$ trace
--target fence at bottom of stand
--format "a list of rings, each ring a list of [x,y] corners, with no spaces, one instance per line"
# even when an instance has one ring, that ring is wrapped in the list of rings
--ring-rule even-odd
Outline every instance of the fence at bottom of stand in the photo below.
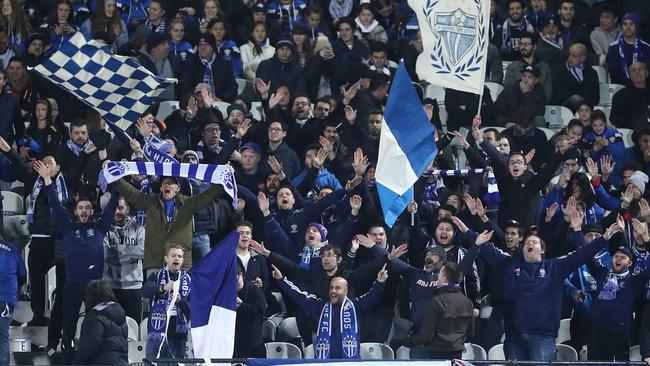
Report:
[[[473,360],[469,361],[451,360],[380,360],[365,359],[343,360],[288,359],[211,359],[207,363],[205,359],[191,358],[185,359],[156,359],[150,360],[146,359],[141,363],[131,363],[130,366],[137,366],[152,365],[163,366],[183,364],[185,365],[220,364],[227,364],[249,366],[293,365],[294,366],[304,364],[331,364],[340,363],[371,362],[379,366],[397,366],[402,365],[409,366],[418,366],[422,365],[431,366],[488,366],[492,365],[515,366],[533,365],[576,366],[621,366],[625,365],[634,366],[647,366],[648,364],[642,361],[529,361],[507,360]]]

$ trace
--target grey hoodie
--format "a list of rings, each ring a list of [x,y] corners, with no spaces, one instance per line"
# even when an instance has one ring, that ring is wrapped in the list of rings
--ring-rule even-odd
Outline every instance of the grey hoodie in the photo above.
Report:
[[[123,226],[112,224],[104,239],[105,267],[104,279],[109,280],[113,289],[140,289],[142,286],[143,278],[142,259],[144,255],[145,228],[130,217],[127,217],[126,224]]]

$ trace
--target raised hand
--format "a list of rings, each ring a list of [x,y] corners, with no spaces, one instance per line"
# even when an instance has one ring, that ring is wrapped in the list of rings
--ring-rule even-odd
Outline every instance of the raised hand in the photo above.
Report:
[[[355,237],[359,244],[364,247],[369,249],[373,247],[376,243],[366,235],[360,234],[359,234]]]
[[[433,115],[433,109],[434,109],[432,104],[428,103],[423,106],[425,113],[429,121],[432,119]]]
[[[45,180],[50,178],[50,171],[48,167],[41,161],[37,160],[35,160],[33,164],[33,168],[39,175],[39,176]]]
[[[193,95],[189,98],[186,110],[188,117],[192,118],[197,115],[196,114],[198,110],[198,103],[195,97]]]
[[[613,223],[605,232],[602,237],[606,240],[610,240],[613,235],[623,230],[622,226],[618,223],[618,219],[617,222]]]
[[[354,125],[357,115],[357,110],[353,109],[350,105],[346,105],[344,108],[345,117],[348,122],[352,125]]]
[[[408,249],[408,245],[407,243],[403,243],[403,244],[393,248],[387,257],[389,261],[391,261],[400,257],[407,253]]]
[[[350,198],[349,202],[351,207],[351,212],[353,216],[358,216],[362,203],[362,197],[358,195],[354,195]]]
[[[282,91],[277,92],[272,94],[270,98],[269,99],[269,109],[274,109],[285,95],[286,94],[283,89]]]
[[[364,156],[363,152],[361,148],[357,148],[354,153],[353,159],[352,166],[355,172],[356,176],[364,176],[367,170],[369,164],[367,156]]]
[[[261,255],[267,257],[269,256],[271,252],[266,248],[265,247],[263,243],[259,243],[256,241],[251,239],[250,242],[249,246],[252,250]]]
[[[133,152],[137,152],[141,150],[141,146],[139,142],[135,139],[131,139],[129,143],[130,147],[131,148]]]
[[[632,218],[632,223],[634,231],[635,234],[642,237],[646,237],[648,234],[648,227],[647,222],[643,222],[636,218],[634,218],[633,220]]]
[[[493,234],[493,231],[486,231],[488,230],[484,231],[478,235],[475,241],[476,246],[480,246],[488,242],[491,238]]]
[[[203,89],[200,91],[203,102],[204,108],[210,108],[212,105],[214,101],[214,99],[210,94],[207,89]]]
[[[570,224],[572,228],[576,231],[580,231],[581,229],[584,217],[584,213],[576,210],[571,214],[570,219]]]
[[[258,92],[262,97],[268,97],[268,93],[270,89],[271,85],[271,80],[267,83],[265,83],[263,79],[259,78],[255,78],[255,85]]]
[[[634,195],[633,189],[634,191],[634,186],[630,184],[627,187],[623,194],[621,195],[621,199],[625,204],[629,205],[633,199]]]
[[[281,180],[284,180],[286,177],[282,169],[282,163],[280,163],[274,155],[270,155],[268,156],[267,161],[271,169],[274,173],[275,174],[282,176]]]
[[[328,155],[328,153],[325,149],[321,148],[320,148],[316,155],[312,160],[312,166],[318,169],[320,169],[323,165]]]
[[[85,154],[92,154],[95,150],[96,152],[97,148],[92,141],[85,146],[84,150],[83,150]]]
[[[616,164],[611,156],[612,155],[604,155],[601,159],[601,172],[604,180],[607,181],[607,178],[611,175]]]
[[[240,139],[244,136],[245,136],[248,131],[251,127],[252,123],[250,119],[246,118],[244,121],[237,126],[237,130],[235,136],[236,138]]]
[[[355,237],[351,239],[349,251],[354,254],[355,253],[357,252],[360,244],[359,241],[356,237]]]
[[[462,233],[466,233],[469,229],[464,223],[462,220],[455,216],[452,216],[451,220],[459,229]]]
[[[532,148],[525,156],[526,162],[529,163],[532,161],[535,155],[536,151],[536,149]]]
[[[559,150],[560,153],[563,154],[575,145],[577,141],[576,139],[571,139],[567,140],[566,144],[562,145]]]
[[[418,207],[417,202],[413,200],[409,202],[407,206],[407,210],[409,214],[413,214],[417,213]]]
[[[475,215],[477,214],[476,201],[471,195],[467,194],[466,193],[463,197],[464,200],[467,208],[471,214],[471,215]]]
[[[459,143],[465,150],[469,148],[470,146],[466,139],[464,135],[457,131],[452,131],[452,132]]]
[[[272,268],[272,277],[277,280],[281,280],[283,277],[282,273],[281,272],[276,266],[272,264],[271,266]]]
[[[363,178],[359,176],[355,176],[355,177],[347,182],[345,188],[347,192],[351,192],[352,191],[361,183]]]
[[[486,211],[482,202],[480,198],[476,197],[478,198],[475,199],[476,213],[479,217],[483,217],[486,215]]]
[[[588,158],[586,162],[587,171],[592,178],[597,176],[599,175],[598,168],[597,164],[594,162],[592,158]]]
[[[546,222],[550,222],[556,214],[559,206],[557,202],[555,202],[549,206],[546,210],[545,215],[545,220]]]
[[[472,124],[473,129],[474,127],[479,128],[481,124],[481,117],[480,115],[476,115],[473,117]]]
[[[356,95],[360,87],[360,82],[358,81],[354,83],[350,86],[350,87],[346,89],[344,85],[340,87],[341,95],[343,95],[343,103],[347,106],[350,102]]]
[[[270,204],[268,199],[264,193],[263,192],[259,192],[257,197],[258,199],[258,204],[261,212],[263,213],[264,217],[266,217],[270,215]]]
[[[482,135],[479,128],[477,127],[472,127],[472,128],[471,132],[474,139],[478,144],[482,143],[483,140]]]
[[[8,144],[4,138],[0,137],[0,151],[6,152],[5,153],[10,151],[11,150],[11,146]]]
[[[386,268],[386,264],[384,264],[384,265],[380,271],[378,273],[377,278],[377,282],[382,283],[383,283],[387,280],[388,276],[388,272]]]
[[[136,127],[137,127],[140,134],[141,135],[145,138],[146,138],[152,133],[152,129],[147,122],[150,118],[153,118],[153,116],[149,114],[144,117],[141,117],[137,119],[136,123]]]
[[[333,145],[328,139],[323,136],[320,136],[319,139],[319,143],[323,149],[325,149],[328,153],[332,151],[333,149]]]
[[[650,216],[650,206],[645,198],[640,198],[639,201],[639,207],[641,216]]]
[[[575,197],[571,196],[567,201],[567,203],[561,207],[563,213],[565,217],[566,218],[570,218],[572,214],[576,211],[576,201]]]

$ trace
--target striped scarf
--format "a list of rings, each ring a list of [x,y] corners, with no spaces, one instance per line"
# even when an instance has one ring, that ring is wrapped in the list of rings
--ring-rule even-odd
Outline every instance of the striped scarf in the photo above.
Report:
[[[34,223],[34,211],[37,199],[44,185],[43,178],[39,177],[34,184],[30,198],[30,205],[27,210],[27,219],[28,223]],[[68,198],[68,192],[67,188],[63,174],[59,173],[54,180],[54,182],[59,200],[62,202]]]

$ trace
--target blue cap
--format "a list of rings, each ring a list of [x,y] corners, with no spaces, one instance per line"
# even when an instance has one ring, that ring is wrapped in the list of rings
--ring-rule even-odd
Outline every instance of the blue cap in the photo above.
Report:
[[[260,145],[259,145],[256,143],[252,142],[248,142],[241,146],[240,150],[239,148],[240,153],[247,149],[251,150],[259,155],[262,155],[262,151]]]

